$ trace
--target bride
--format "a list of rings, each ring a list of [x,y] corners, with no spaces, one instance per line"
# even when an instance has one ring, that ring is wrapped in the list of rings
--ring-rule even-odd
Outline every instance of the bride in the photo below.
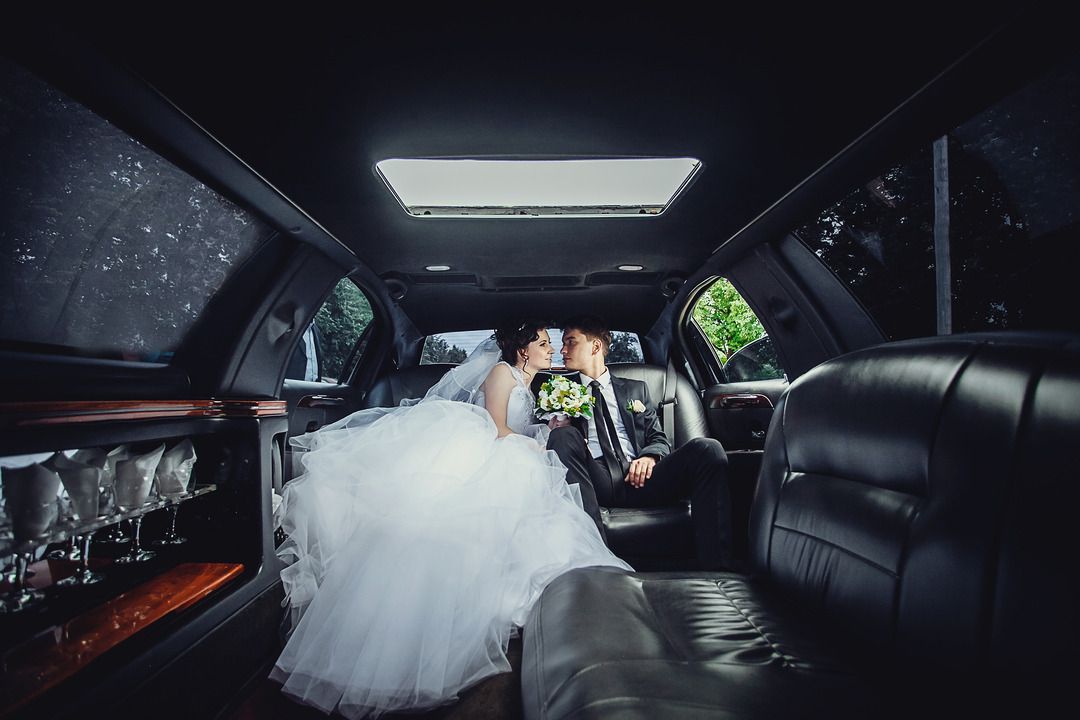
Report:
[[[277,552],[289,565],[281,572],[294,629],[271,674],[288,696],[324,711],[355,717],[431,707],[453,700],[460,690],[488,676],[511,670],[505,653],[513,628],[521,626],[541,591],[553,578],[573,568],[600,565],[631,569],[607,550],[594,524],[564,481],[566,471],[553,452],[544,449],[548,427],[535,424],[530,382],[536,370],[550,368],[553,350],[543,324],[525,323],[482,342],[464,363],[450,371],[419,401],[404,401],[400,407],[363,410],[292,442],[311,451],[304,455],[305,474],[285,486],[282,527],[289,537]]]

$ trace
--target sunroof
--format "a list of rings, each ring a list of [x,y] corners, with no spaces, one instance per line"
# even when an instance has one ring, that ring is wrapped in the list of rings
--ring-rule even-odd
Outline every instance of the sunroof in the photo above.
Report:
[[[703,165],[694,157],[541,160],[439,159],[386,159],[377,163],[376,169],[406,211],[415,217],[560,217],[655,216],[661,214],[690,182]]]

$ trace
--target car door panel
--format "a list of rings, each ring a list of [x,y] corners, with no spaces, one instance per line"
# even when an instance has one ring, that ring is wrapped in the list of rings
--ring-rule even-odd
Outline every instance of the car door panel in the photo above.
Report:
[[[728,451],[758,451],[763,449],[766,435],[775,405],[788,384],[785,379],[778,379],[718,384],[706,389],[703,399],[712,436],[720,440]]]

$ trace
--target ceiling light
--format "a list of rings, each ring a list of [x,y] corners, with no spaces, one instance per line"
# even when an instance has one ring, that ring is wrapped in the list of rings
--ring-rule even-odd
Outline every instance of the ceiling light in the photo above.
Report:
[[[430,265],[425,267],[426,270],[432,272],[442,272],[449,271],[452,267],[448,265]]]
[[[622,271],[633,272],[644,270],[644,266],[635,264],[625,264],[618,266],[618,270]]]

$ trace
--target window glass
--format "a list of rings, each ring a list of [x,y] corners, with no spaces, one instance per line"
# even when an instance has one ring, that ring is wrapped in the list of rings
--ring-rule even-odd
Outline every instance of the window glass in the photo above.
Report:
[[[492,335],[494,330],[451,332],[428,336],[425,341],[420,364],[449,363],[461,363],[478,344]],[[612,331],[612,341],[606,361],[610,363],[644,363],[640,340],[636,333],[624,331]],[[547,328],[549,337],[555,352],[552,358],[553,367],[563,367],[563,358],[561,354],[562,332],[560,328]]]
[[[0,254],[0,343],[12,349],[37,349],[148,361],[167,361],[224,281],[273,230],[93,113],[10,62],[0,58]]]
[[[343,278],[336,286],[317,313],[315,318],[302,335],[289,361],[285,377],[291,379],[334,383],[347,381],[358,358],[353,352],[361,336],[373,319],[373,311],[367,298],[349,278]]]
[[[728,382],[735,382],[774,379],[784,377],[784,372],[774,348],[757,316],[729,281],[724,278],[719,278],[703,292],[693,307],[692,316],[709,342],[718,360],[723,366]]]
[[[492,335],[494,330],[490,330],[451,332],[427,336],[423,348],[420,364],[457,363],[462,363],[478,344]]]
[[[850,193],[795,231],[795,235],[839,277],[866,308],[888,338],[897,339],[934,335],[936,331],[936,297],[933,225],[933,186],[931,146],[927,146],[904,163],[895,165]]]
[[[729,382],[743,382],[783,378],[784,374],[772,341],[768,336],[763,336],[734,352],[724,365],[724,370]]]
[[[1077,214],[1080,207],[1080,60],[1075,57],[949,132],[946,147],[952,332],[1004,329],[1079,330],[1080,322],[1065,291],[1072,285],[1073,265],[1069,262],[1077,236]],[[851,290],[891,340],[937,333],[932,144],[926,146],[849,194],[794,232]]]
[[[621,331],[612,331],[612,340],[608,355],[605,363],[645,363],[639,337],[636,333]],[[561,343],[561,332],[560,334],[560,345]],[[559,357],[561,365],[561,354]]]
[[[662,213],[702,167],[699,159],[684,158],[623,158],[546,160],[391,158],[377,162],[376,169],[406,211],[415,217],[476,217],[527,218],[618,216],[651,217]]]
[[[948,150],[954,332],[1000,329],[1080,329],[1080,322],[1065,291],[1072,286],[1075,267],[1066,258],[1073,257],[1078,239],[1078,213],[1080,209],[1080,59],[1074,59],[950,132]]]

